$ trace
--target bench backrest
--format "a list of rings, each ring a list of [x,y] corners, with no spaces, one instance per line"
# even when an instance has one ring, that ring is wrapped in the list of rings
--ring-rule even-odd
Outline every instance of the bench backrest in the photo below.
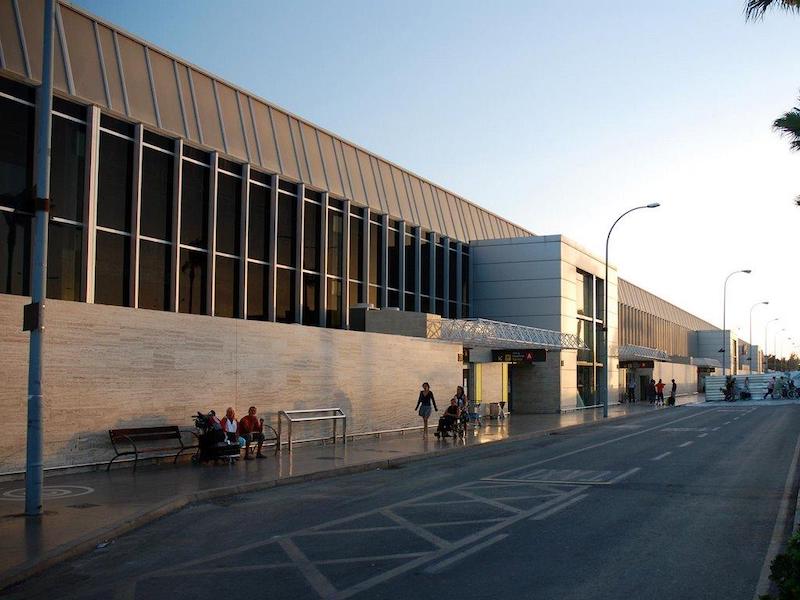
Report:
[[[144,441],[153,441],[171,439],[181,439],[180,428],[177,426],[160,426],[158,427],[120,429],[109,430],[109,435],[111,439],[112,443],[125,442],[131,440],[135,442]]]

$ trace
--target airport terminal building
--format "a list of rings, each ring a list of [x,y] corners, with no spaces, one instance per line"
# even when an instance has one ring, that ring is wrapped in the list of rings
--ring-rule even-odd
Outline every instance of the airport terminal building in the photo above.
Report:
[[[44,376],[47,467],[94,463],[108,457],[108,428],[184,422],[197,410],[234,406],[240,414],[254,403],[265,416],[286,409],[337,406],[346,411],[354,434],[418,425],[413,409],[420,383],[427,380],[444,402],[462,382],[481,403],[507,402],[513,413],[553,412],[594,406],[597,382],[607,378],[615,402],[631,379],[675,378],[686,392],[697,390],[703,375],[720,366],[719,346],[726,340],[730,369],[750,371],[741,354],[751,351],[745,342],[619,278],[613,265],[605,282],[604,261],[563,236],[540,236],[71,5],[57,4],[55,67]],[[0,337],[6,383],[0,393],[9,433],[0,444],[0,474],[18,471],[23,465],[26,405],[27,335],[21,326],[31,278],[35,118],[42,49],[42,1],[0,0]],[[603,353],[603,332],[609,336],[609,357]],[[603,322],[605,294],[608,298],[608,323]]]

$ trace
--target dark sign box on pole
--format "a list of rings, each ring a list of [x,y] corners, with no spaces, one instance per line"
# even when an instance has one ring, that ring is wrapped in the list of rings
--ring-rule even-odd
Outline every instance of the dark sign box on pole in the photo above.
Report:
[[[492,350],[492,362],[524,363],[545,362],[547,357],[547,353],[545,349],[510,349],[506,350]]]

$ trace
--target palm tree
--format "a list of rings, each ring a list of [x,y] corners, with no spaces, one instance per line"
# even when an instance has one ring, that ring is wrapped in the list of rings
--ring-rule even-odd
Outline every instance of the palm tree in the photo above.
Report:
[[[773,123],[773,129],[788,137],[790,141],[791,150],[800,151],[800,104],[778,118]]]
[[[762,18],[769,8],[778,7],[788,11],[796,11],[800,12],[800,0],[747,0],[745,6],[745,15],[748,20],[754,20]]]

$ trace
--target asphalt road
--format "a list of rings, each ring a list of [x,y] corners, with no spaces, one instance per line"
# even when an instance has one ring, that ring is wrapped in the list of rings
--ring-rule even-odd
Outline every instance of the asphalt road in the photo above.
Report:
[[[392,469],[291,486],[195,505],[121,538],[105,548],[58,567],[5,593],[10,598],[184,599],[257,598],[408,598],[675,599],[753,599],[771,541],[785,538],[787,531],[781,507],[799,440],[800,406],[683,407],[548,437],[489,446]]]

